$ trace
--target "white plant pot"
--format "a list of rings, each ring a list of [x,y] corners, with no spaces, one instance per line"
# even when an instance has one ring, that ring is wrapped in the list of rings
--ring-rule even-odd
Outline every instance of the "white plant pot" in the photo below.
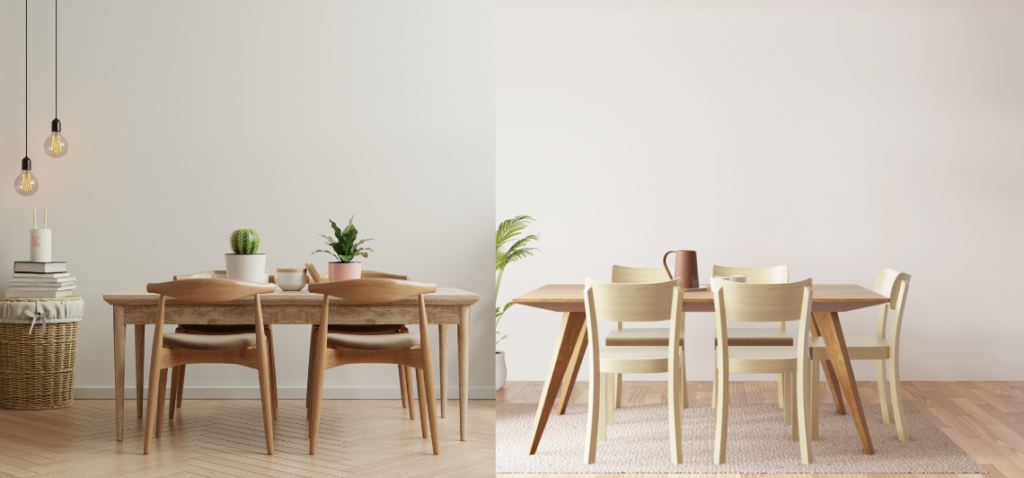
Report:
[[[266,266],[266,256],[264,253],[248,254],[237,254],[230,253],[225,254],[227,279],[255,282],[266,281],[265,264]]]
[[[505,384],[507,376],[507,370],[504,351],[496,351],[496,357],[495,364],[496,368],[495,379],[496,391],[502,390]]]

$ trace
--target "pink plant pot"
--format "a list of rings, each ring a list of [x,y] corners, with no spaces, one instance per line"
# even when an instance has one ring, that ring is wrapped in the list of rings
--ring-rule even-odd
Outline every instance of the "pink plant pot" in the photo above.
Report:
[[[337,281],[355,279],[359,279],[361,276],[361,263],[355,262],[346,263],[338,262],[332,262],[328,264],[329,280],[332,281]]]

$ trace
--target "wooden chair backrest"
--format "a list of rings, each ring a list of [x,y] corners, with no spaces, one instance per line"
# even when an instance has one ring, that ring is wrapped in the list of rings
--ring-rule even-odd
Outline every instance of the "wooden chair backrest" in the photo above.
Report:
[[[890,302],[880,308],[877,335],[879,339],[885,339],[887,316],[889,309],[893,309],[893,321],[890,332],[890,347],[897,347],[901,328],[904,308],[911,278],[909,274],[889,269],[882,269],[876,278],[874,290],[878,294],[890,297]]]
[[[639,268],[614,265],[612,266],[611,279],[611,283],[659,283],[671,279],[663,268]]]
[[[212,271],[205,271],[196,273],[177,275],[173,276],[173,280],[184,280],[201,279],[206,278],[211,279],[216,278],[217,272],[223,273],[223,271],[210,270]],[[276,284],[276,275],[269,275],[269,271],[265,270],[268,275],[268,283],[272,284]]]
[[[812,303],[812,279],[807,279],[802,281],[780,284],[755,284],[725,281],[714,296],[715,305],[717,350],[719,364],[728,362],[728,335],[727,320],[750,322],[778,322],[799,321],[796,342],[797,350],[802,351],[798,355],[798,370],[805,370],[809,344],[808,336]]]
[[[361,303],[374,304],[392,302],[415,296],[436,292],[436,284],[426,284],[394,279],[361,279],[310,284],[308,288],[309,292],[323,294]]]
[[[275,289],[274,284],[248,282],[226,279],[202,278],[180,280],[158,283],[151,283],[147,285],[147,292],[158,294],[171,297],[188,302],[199,303],[217,303],[230,301],[265,293],[273,293]]]
[[[766,284],[789,283],[789,271],[787,265],[753,268],[745,268],[714,265],[713,267],[712,276],[725,275],[742,275],[746,276],[746,283],[757,284]],[[785,332],[785,322],[777,322],[777,330],[781,332]]]
[[[584,298],[588,333],[591,346],[591,373],[593,378],[595,371],[600,371],[601,341],[598,334],[598,321],[616,322],[618,326],[623,322],[648,322],[670,320],[668,343],[670,357],[678,354],[678,345],[685,318],[683,307],[683,294],[680,278],[661,282],[629,284],[597,281],[587,278],[585,284]]]
[[[394,274],[383,272],[367,270],[362,270],[360,278],[363,279],[393,279],[407,281],[411,281],[410,276],[404,275]]]

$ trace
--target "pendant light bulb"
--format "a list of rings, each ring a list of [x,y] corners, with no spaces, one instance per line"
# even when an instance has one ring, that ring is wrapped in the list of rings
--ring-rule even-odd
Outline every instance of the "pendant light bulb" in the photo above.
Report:
[[[59,119],[54,119],[52,123],[52,131],[50,136],[44,141],[44,149],[47,155],[54,158],[59,158],[65,155],[68,149],[68,144],[66,139],[61,132],[61,127]]]
[[[22,161],[22,171],[16,178],[14,182],[15,189],[18,194],[24,196],[32,196],[38,191],[39,185],[39,181],[31,172],[31,160],[26,156]]]

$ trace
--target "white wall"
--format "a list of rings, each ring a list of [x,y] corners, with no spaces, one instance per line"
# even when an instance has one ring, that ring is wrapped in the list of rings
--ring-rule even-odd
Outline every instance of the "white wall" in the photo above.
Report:
[[[607,280],[611,264],[657,267],[664,250],[696,249],[704,278],[713,264],[743,266],[790,265],[792,280],[811,277],[818,283],[854,283],[871,287],[880,268],[891,267],[913,275],[903,333],[903,378],[909,380],[1022,380],[1024,326],[1017,272],[1023,269],[1024,195],[1024,3],[984,1],[786,2],[608,1],[501,2],[497,17],[497,219],[519,214],[534,215],[542,254],[507,269],[498,303],[546,283],[581,283],[586,276]],[[511,380],[543,380],[560,318],[557,314],[516,305],[503,322]],[[690,314],[686,323],[688,373],[691,380],[711,380],[713,327],[711,314]],[[843,314],[846,334],[873,334],[876,311]],[[873,363],[856,366],[859,379],[874,379]]]
[[[410,274],[413,279],[466,289],[482,295],[473,311],[471,384],[474,398],[493,397],[491,241],[494,221],[494,119],[493,6],[470,1],[143,2],[137,1],[60,2],[60,115],[71,152],[57,161],[41,151],[53,114],[53,3],[30,1],[29,151],[42,184],[38,194],[28,199],[16,195],[11,187],[23,156],[23,3],[0,2],[0,155],[5,186],[0,191],[0,265],[27,258],[26,229],[31,227],[31,206],[50,206],[54,259],[66,259],[87,305],[80,335],[77,376],[80,397],[112,397],[112,308],[101,300],[104,293],[170,279],[174,274],[221,268],[232,229],[251,226],[261,232],[269,268],[296,267],[311,261],[325,269],[328,257],[309,253],[323,246],[318,234],[331,232],[327,218],[346,222],[351,215],[377,252],[362,262],[369,269]],[[370,365],[339,368],[328,373],[329,397],[398,397],[395,366]],[[304,397],[309,327],[281,327],[276,331],[278,375],[283,397]],[[234,366],[190,366],[187,383],[195,396],[257,396],[255,375]],[[455,390],[455,331],[452,327],[451,386]],[[128,386],[134,383],[133,361],[128,359]],[[8,275],[1,274],[0,288],[6,289]]]

